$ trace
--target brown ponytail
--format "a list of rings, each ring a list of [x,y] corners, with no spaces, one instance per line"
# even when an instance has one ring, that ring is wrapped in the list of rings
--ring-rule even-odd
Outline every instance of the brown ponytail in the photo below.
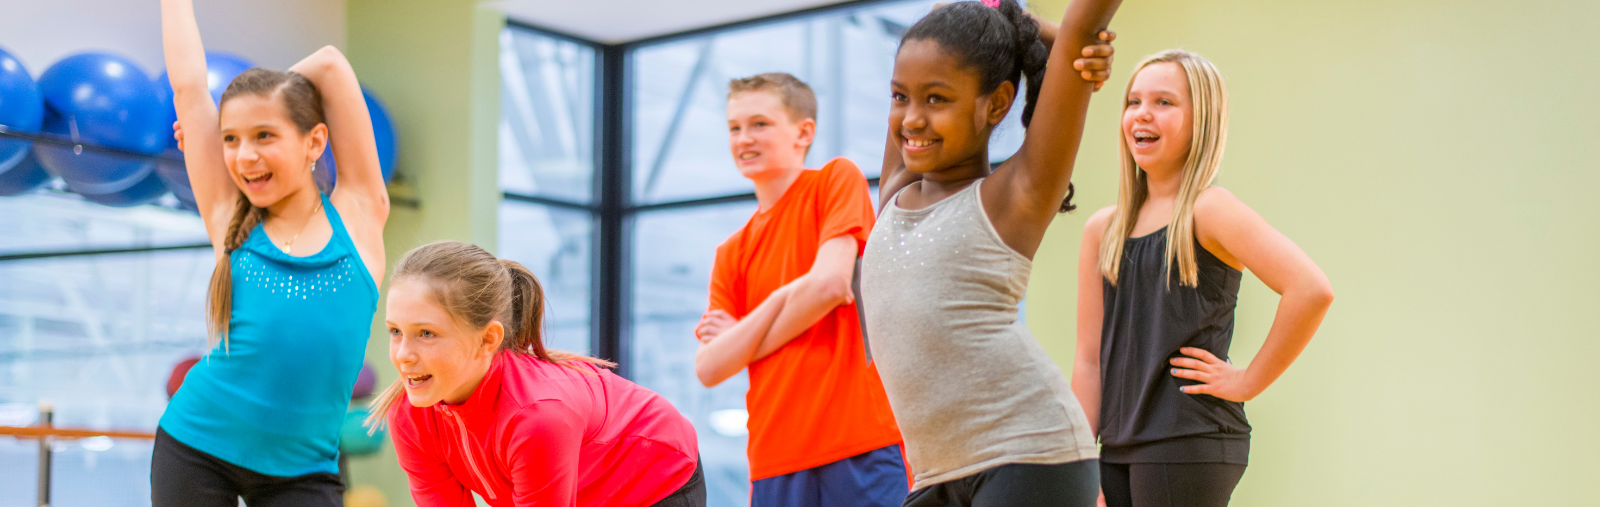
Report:
[[[507,335],[501,346],[502,350],[531,354],[543,360],[564,364],[568,361],[573,360],[614,368],[614,363],[594,358],[582,356],[565,351],[545,348],[542,338],[545,302],[542,285],[529,269],[515,261],[500,259],[500,264],[504,267],[511,279],[511,320],[506,323]]]
[[[506,331],[499,350],[532,355],[539,359],[585,372],[592,371],[576,363],[586,363],[602,367],[614,367],[616,363],[563,351],[545,348],[542,339],[545,299],[542,286],[532,272],[516,261],[498,259],[478,246],[454,241],[441,241],[422,246],[408,252],[397,262],[391,284],[406,279],[425,281],[432,290],[433,299],[452,317],[469,329],[481,329],[498,320]],[[382,427],[397,400],[404,395],[403,379],[398,379],[370,403],[371,412],[366,421],[370,433]]]

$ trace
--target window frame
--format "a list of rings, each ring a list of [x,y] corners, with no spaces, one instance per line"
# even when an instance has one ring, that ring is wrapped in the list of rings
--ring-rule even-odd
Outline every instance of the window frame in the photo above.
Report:
[[[613,44],[607,44],[523,21],[507,19],[505,29],[526,31],[594,48],[598,58],[595,97],[595,177],[592,204],[583,204],[560,199],[502,191],[503,199],[590,212],[596,218],[591,265],[594,288],[591,292],[591,349],[594,355],[617,363],[616,373],[630,379],[632,289],[631,280],[633,221],[640,214],[656,211],[754,201],[757,196],[752,192],[635,205],[632,192],[633,169],[632,105],[633,54],[636,49],[764,25],[781,23],[830,13],[899,2],[904,0],[851,0],[841,2]],[[878,177],[869,178],[869,185],[878,185]]]

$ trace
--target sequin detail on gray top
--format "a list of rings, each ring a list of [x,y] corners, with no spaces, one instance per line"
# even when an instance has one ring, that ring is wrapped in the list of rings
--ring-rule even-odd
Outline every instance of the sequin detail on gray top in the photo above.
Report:
[[[870,346],[904,441],[908,464],[914,473],[913,490],[971,475],[1004,464],[1059,464],[1098,457],[1089,424],[1064,375],[1017,317],[1017,307],[1026,289],[1032,262],[1005,245],[988,220],[980,199],[980,181],[923,210],[904,210],[894,205],[898,195],[887,202],[867,244],[863,258],[862,289]]]

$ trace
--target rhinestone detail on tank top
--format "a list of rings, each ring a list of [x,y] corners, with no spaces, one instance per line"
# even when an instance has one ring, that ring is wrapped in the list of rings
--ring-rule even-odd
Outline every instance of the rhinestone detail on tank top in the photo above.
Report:
[[[253,284],[258,287],[267,290],[269,294],[280,294],[287,298],[299,297],[304,300],[325,294],[337,293],[340,288],[345,288],[352,282],[360,283],[359,268],[352,262],[350,257],[339,260],[331,271],[323,271],[310,275],[298,275],[275,269],[268,269],[258,254],[242,249],[238,253],[245,269],[241,274],[243,282]]]

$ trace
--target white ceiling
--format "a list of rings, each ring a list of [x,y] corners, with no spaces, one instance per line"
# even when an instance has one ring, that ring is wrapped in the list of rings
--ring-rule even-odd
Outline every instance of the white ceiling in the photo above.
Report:
[[[502,9],[510,19],[605,43],[618,43],[825,5],[839,3],[843,0],[578,0],[574,1],[544,0],[498,0],[486,4]]]

